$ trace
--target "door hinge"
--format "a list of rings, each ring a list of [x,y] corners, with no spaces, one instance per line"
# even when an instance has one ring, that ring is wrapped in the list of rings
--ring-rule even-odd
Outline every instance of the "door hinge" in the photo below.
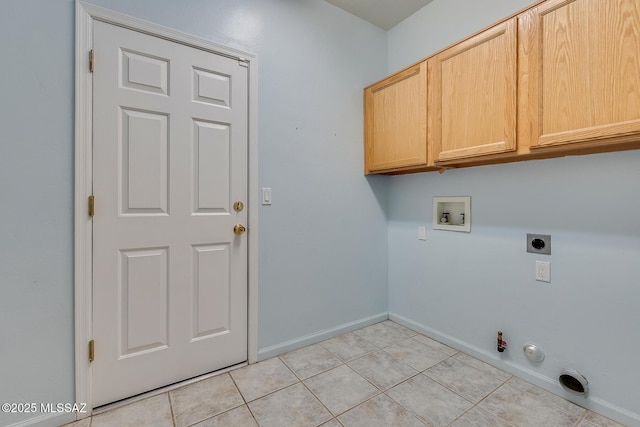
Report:
[[[249,61],[243,58],[238,58],[238,64],[243,67],[248,68],[249,64]]]
[[[89,69],[92,74],[94,71],[94,57],[95,57],[93,48],[89,52]]]
[[[94,355],[95,347],[94,340],[90,340],[88,345],[89,349],[89,362],[93,362],[95,354]]]
[[[95,205],[94,201],[95,199],[93,195],[90,195],[88,199],[88,214],[90,217],[94,217],[95,213]]]

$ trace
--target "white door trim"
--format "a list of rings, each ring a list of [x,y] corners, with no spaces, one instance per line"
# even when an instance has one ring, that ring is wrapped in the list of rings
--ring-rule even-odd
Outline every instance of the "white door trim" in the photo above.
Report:
[[[87,403],[88,410],[93,408],[91,390],[91,365],[88,360],[88,343],[92,336],[92,222],[87,212],[88,198],[92,193],[92,111],[93,95],[92,88],[93,78],[89,70],[89,52],[93,46],[93,22],[98,20],[217,54],[247,61],[249,68],[249,150],[248,169],[249,173],[248,258],[248,363],[256,363],[258,353],[258,274],[258,192],[257,89],[258,73],[256,56],[251,54],[219,45],[210,41],[84,2],[76,1],[75,134],[75,204],[74,213],[75,239],[74,258],[75,314],[75,364],[76,402]],[[90,410],[77,416],[83,418],[91,414]],[[99,53],[96,58],[96,66],[99,66]]]

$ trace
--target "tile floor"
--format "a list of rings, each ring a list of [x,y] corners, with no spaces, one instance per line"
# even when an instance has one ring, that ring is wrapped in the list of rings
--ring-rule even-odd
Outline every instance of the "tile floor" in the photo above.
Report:
[[[288,427],[320,426],[329,427],[388,427],[392,426],[515,427],[526,426],[621,427],[616,423],[456,350],[390,321],[385,321],[265,361],[216,376],[67,425],[67,427],[187,426],[208,427]]]

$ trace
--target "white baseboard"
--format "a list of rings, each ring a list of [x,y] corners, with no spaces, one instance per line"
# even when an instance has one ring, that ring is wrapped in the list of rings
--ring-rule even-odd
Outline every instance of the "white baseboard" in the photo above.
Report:
[[[640,415],[619,407],[609,402],[596,397],[584,398],[567,393],[556,380],[542,375],[526,367],[502,360],[492,354],[461,340],[399,315],[389,312],[389,319],[397,323],[407,327],[465,353],[527,381],[576,404],[631,427],[640,427]]]
[[[333,328],[323,330],[297,338],[272,346],[258,350],[258,362],[291,351],[332,338],[339,335],[389,319],[388,318],[388,313],[384,312],[375,315],[337,326]]]

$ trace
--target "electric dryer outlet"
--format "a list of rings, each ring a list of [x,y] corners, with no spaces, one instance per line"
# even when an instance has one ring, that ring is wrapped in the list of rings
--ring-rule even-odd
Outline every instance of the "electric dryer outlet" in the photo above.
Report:
[[[540,254],[551,255],[551,235],[535,234],[527,233],[527,252],[532,253]]]

